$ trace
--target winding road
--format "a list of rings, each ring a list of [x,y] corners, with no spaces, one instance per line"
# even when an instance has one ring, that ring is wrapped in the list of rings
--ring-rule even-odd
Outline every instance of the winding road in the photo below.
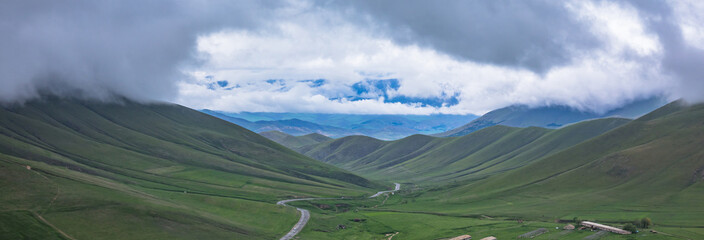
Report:
[[[299,220],[286,235],[279,239],[281,240],[290,240],[300,232],[306,225],[310,218],[310,213],[308,210],[300,208],[296,208],[300,213],[301,211],[301,216]],[[291,206],[286,203],[297,201],[320,200],[333,199],[337,198],[301,198],[299,199],[290,199],[278,201],[276,205]],[[394,192],[400,190],[400,184],[394,182],[395,186],[394,190],[382,191],[378,192],[369,198],[373,198],[385,193],[389,193]]]
[[[377,192],[377,193],[369,197],[369,198],[373,198],[385,193],[390,193],[400,190],[400,185],[399,183],[395,183],[394,182],[395,186],[394,190],[384,191]]]

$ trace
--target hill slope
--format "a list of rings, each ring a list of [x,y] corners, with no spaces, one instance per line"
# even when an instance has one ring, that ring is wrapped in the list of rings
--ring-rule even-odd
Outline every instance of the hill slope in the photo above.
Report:
[[[700,207],[704,199],[704,147],[704,105],[684,106],[675,102],[618,128],[554,154],[540,158],[523,167],[501,174],[493,175],[484,179],[450,186],[427,193],[421,199],[430,203],[441,201],[446,204],[418,204],[426,210],[430,207],[443,212],[466,212],[500,215],[550,216],[567,219],[577,216],[584,218],[612,221],[625,221],[648,215],[655,222],[666,226],[691,227],[704,227],[704,210]],[[462,205],[462,209],[451,207]],[[406,206],[411,209],[418,207]]]
[[[602,114],[582,111],[566,106],[550,106],[533,108],[523,105],[516,105],[498,109],[490,112],[462,126],[443,133],[436,134],[435,136],[444,137],[463,136],[478,130],[496,125],[500,125],[516,127],[528,127],[533,126],[547,128],[558,128],[568,124],[590,119],[610,117],[637,118],[666,104],[665,100],[658,98],[647,99],[633,102],[622,107]]]
[[[539,158],[562,150],[627,123],[629,120],[617,118],[609,118],[587,121],[556,130],[535,127],[525,128],[518,128],[502,126],[493,126],[462,137],[452,138],[439,138],[422,135],[416,135],[394,141],[382,141],[360,136],[347,137],[326,142],[308,148],[300,149],[302,153],[322,161],[330,163],[368,177],[382,180],[424,183],[477,179],[523,166]]]
[[[81,239],[162,239],[227,238],[272,239],[283,235],[298,218],[296,210],[275,206],[276,200],[296,196],[323,196],[360,195],[382,187],[348,172],[308,158],[238,126],[181,106],[166,104],[145,105],[128,101],[118,104],[49,98],[0,109],[0,193],[0,238],[7,239],[27,238],[58,239],[71,237]]]
[[[327,141],[332,140],[332,138],[317,133],[313,133],[301,136],[293,136],[282,132],[276,131],[269,131],[258,133],[261,135],[269,139],[287,147],[294,150],[305,146],[317,144]]]

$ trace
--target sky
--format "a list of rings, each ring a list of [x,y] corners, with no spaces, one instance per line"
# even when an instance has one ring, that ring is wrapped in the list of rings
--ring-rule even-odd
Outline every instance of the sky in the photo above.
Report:
[[[20,103],[46,95],[54,95],[113,101],[122,97],[142,102],[173,102],[197,109],[210,109],[233,112],[296,112],[382,114],[481,114],[494,109],[515,104],[534,106],[564,105],[587,111],[602,113],[630,102],[655,96],[673,100],[682,98],[691,102],[704,101],[704,1],[540,1],[469,1],[371,0],[349,1],[325,0],[217,1],[186,0],[180,1],[100,1],[84,0],[68,1],[0,0],[0,102],[5,104]]]

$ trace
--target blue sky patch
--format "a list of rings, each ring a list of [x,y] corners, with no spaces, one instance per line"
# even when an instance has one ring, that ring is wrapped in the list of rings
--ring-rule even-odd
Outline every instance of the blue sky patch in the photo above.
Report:
[[[308,83],[308,86],[312,88],[316,88],[321,86],[327,83],[328,82],[324,79],[318,79],[314,80],[301,80],[297,82],[303,82]]]
[[[450,95],[444,93],[440,96],[436,97],[414,97],[410,96],[393,94],[393,97],[389,93],[392,91],[397,91],[400,87],[400,81],[397,79],[366,79],[366,80],[355,83],[350,87],[355,95],[344,97],[347,101],[356,101],[383,98],[385,103],[419,104],[424,107],[447,107],[459,104],[459,93],[454,93]],[[338,100],[341,98],[329,98],[332,100]]]

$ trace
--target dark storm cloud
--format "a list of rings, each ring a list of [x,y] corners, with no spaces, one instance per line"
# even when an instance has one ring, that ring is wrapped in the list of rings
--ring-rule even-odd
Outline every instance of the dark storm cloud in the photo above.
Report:
[[[537,73],[543,73],[556,66],[568,65],[576,54],[600,46],[599,40],[590,33],[587,26],[572,17],[561,1],[476,1],[454,0],[444,1],[398,0],[379,1],[375,0],[349,1],[336,1],[319,1],[319,5],[344,9],[360,22],[370,19],[374,22],[380,22],[382,31],[388,33],[397,42],[431,47],[461,59],[491,64],[529,69]]]
[[[279,4],[272,1],[261,3],[257,1],[164,1],[157,0],[143,1],[47,1],[19,0],[0,2],[0,76],[0,101],[6,102],[29,99],[43,93],[66,94],[105,99],[118,95],[138,100],[149,100],[153,99],[168,100],[177,94],[176,81],[181,78],[179,67],[191,59],[196,40],[199,35],[226,27],[252,27],[259,23],[260,16],[266,16]]]
[[[676,22],[672,7],[661,1],[651,1],[641,0],[628,2],[638,9],[641,14],[645,17],[648,28],[658,36],[660,42],[663,47],[664,53],[661,63],[666,73],[673,75],[679,82],[675,95],[691,101],[704,101],[704,50],[689,45],[685,40],[681,28]]]

